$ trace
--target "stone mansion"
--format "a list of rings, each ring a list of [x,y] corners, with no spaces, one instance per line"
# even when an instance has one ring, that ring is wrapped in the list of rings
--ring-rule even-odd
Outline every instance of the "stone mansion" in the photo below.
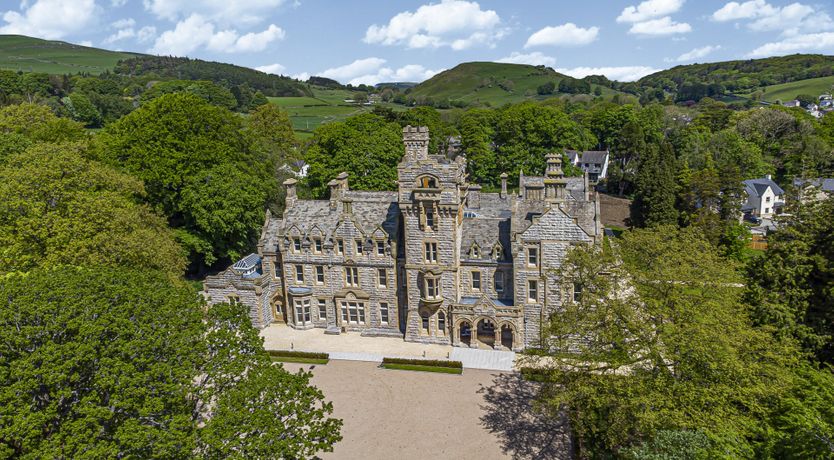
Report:
[[[502,175],[501,193],[482,193],[481,186],[467,182],[465,159],[428,154],[428,128],[407,126],[403,131],[406,154],[398,166],[398,190],[373,192],[350,190],[346,172],[331,180],[329,200],[299,200],[294,179],[286,180],[286,210],[281,218],[267,214],[256,254],[251,254],[219,274],[206,278],[203,291],[210,304],[234,299],[248,306],[253,325],[263,328],[276,321],[297,329],[323,328],[332,335],[349,331],[368,336],[395,336],[408,341],[473,347],[520,350],[538,344],[542,322],[575,293],[562,291],[554,273],[572,245],[593,244],[602,238],[598,197],[589,187],[588,177],[564,177],[559,154],[548,154],[545,176],[519,176],[519,193],[508,193],[506,173]]]

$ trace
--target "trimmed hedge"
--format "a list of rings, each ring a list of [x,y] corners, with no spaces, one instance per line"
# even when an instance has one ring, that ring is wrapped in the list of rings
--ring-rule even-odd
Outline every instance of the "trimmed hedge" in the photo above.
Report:
[[[267,352],[270,356],[277,357],[300,358],[323,359],[329,359],[329,353],[313,352],[309,352],[290,350],[267,350]]]
[[[388,364],[396,364],[420,366],[429,366],[462,369],[462,362],[458,361],[442,360],[431,360],[415,359],[393,358],[384,357],[382,363],[383,365]]]

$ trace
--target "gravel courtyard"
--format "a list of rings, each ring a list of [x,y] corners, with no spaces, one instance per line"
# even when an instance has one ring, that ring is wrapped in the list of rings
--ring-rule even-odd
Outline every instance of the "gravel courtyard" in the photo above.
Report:
[[[462,375],[454,375],[380,369],[376,363],[332,360],[329,364],[313,366],[314,382],[334,404],[334,416],[344,419],[343,440],[336,445],[333,453],[323,454],[324,459],[394,459],[398,460],[439,458],[484,460],[513,458],[524,459],[530,458],[553,459],[569,458],[570,442],[566,434],[565,423],[534,415],[530,405],[536,387],[514,374],[472,369],[466,369]],[[311,365],[286,363],[283,367],[293,372],[301,368],[310,369]]]

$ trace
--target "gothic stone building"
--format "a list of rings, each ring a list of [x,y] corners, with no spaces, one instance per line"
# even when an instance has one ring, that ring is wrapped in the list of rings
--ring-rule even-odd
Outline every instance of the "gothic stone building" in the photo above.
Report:
[[[330,334],[352,331],[368,336],[393,336],[416,342],[518,350],[537,344],[542,320],[552,314],[571,293],[563,293],[554,274],[572,244],[592,244],[601,238],[598,201],[586,177],[563,177],[560,154],[549,154],[544,177],[519,175],[519,193],[508,194],[506,174],[502,176],[501,193],[484,193],[479,185],[467,183],[465,158],[453,160],[428,153],[429,131],[424,127],[408,127],[403,130],[406,153],[398,168],[398,192],[374,192],[350,190],[345,172],[329,183],[330,200],[298,200],[293,179],[286,180],[286,210],[281,218],[267,214],[257,252],[243,259],[225,271],[205,281],[205,294],[210,303],[234,299],[248,305],[253,325],[262,328],[276,321],[298,329],[323,328]]]

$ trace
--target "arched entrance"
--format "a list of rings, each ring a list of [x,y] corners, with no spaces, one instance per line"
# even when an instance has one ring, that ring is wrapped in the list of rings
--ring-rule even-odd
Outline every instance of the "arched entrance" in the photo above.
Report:
[[[501,345],[507,349],[512,350],[513,348],[514,335],[512,327],[508,324],[504,324],[501,328]]]
[[[477,327],[477,339],[479,342],[489,346],[494,346],[496,337],[495,332],[495,324],[491,320],[487,319],[483,319],[478,322]]]
[[[460,342],[468,346],[471,346],[472,330],[471,324],[467,321],[462,321],[459,326],[459,338]]]

